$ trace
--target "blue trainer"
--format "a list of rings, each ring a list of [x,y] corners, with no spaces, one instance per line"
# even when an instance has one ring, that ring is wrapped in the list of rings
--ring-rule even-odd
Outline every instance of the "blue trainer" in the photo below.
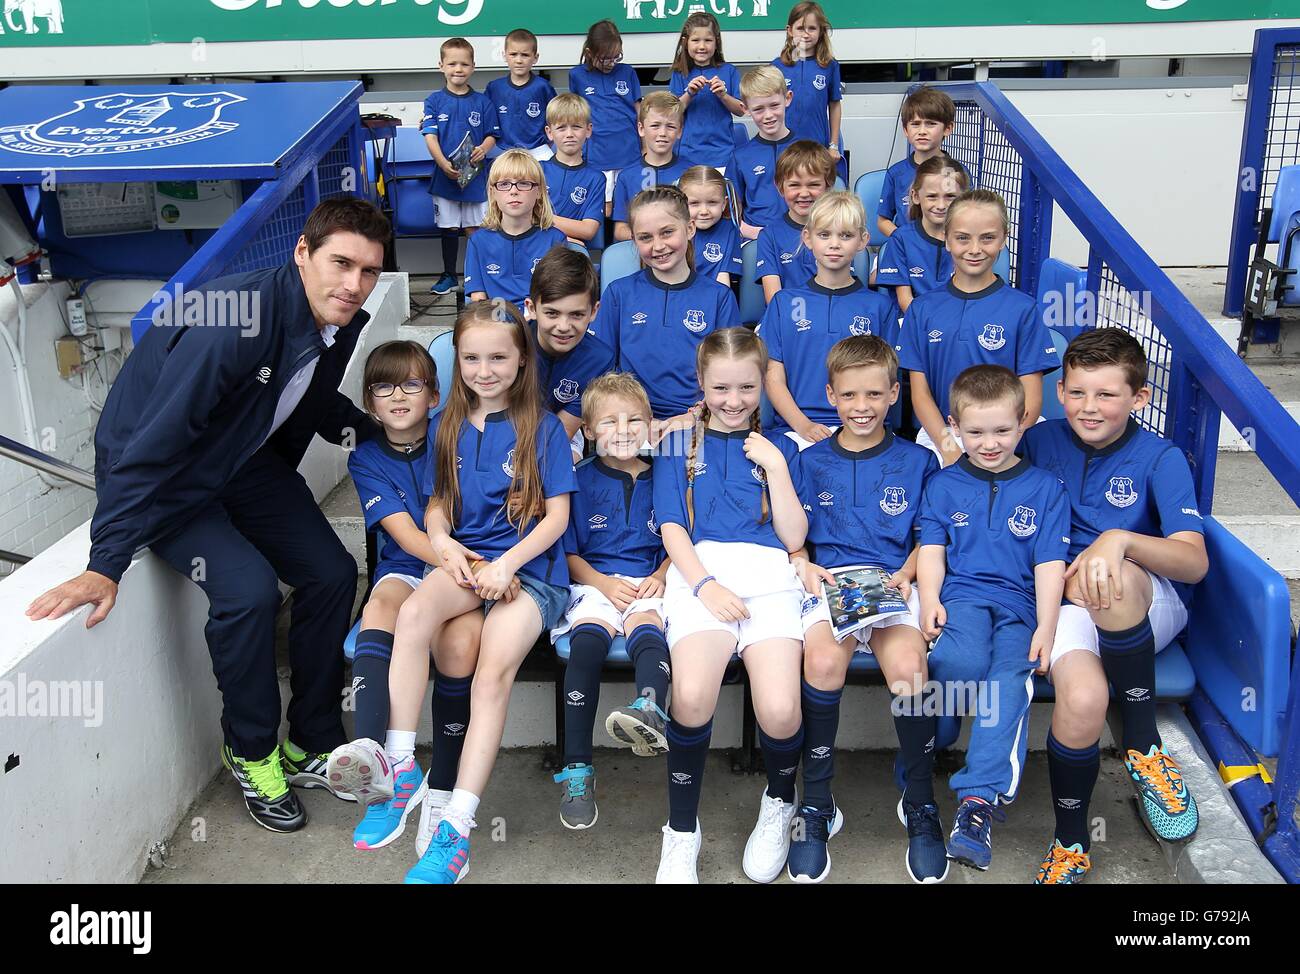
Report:
[[[837,806],[830,811],[823,811],[808,805],[802,805],[795,818],[787,859],[787,874],[793,882],[804,884],[820,883],[830,874],[831,866],[828,850],[829,839],[838,833],[843,827],[844,818]]]
[[[947,876],[949,868],[937,806],[932,803],[916,804],[900,799],[897,809],[899,820],[906,827],[908,834],[908,848],[905,858],[905,866],[910,877],[916,883],[929,884],[942,882]]]
[[[982,871],[987,869],[991,862],[991,825],[993,820],[1004,821],[1006,815],[993,805],[976,798],[966,798],[960,803],[946,849],[947,858],[962,864]]]
[[[385,802],[370,806],[354,830],[353,841],[356,848],[369,851],[381,848],[391,843],[403,834],[407,818],[425,797],[427,786],[423,773],[412,756],[406,763],[393,768],[393,798]]]
[[[469,842],[467,837],[463,836],[448,821],[443,820],[439,824],[426,852],[406,875],[404,883],[411,884],[453,885],[464,879],[469,873]]]
[[[457,286],[457,277],[453,274],[443,273],[431,287],[430,293],[437,295],[445,295],[455,290]]]

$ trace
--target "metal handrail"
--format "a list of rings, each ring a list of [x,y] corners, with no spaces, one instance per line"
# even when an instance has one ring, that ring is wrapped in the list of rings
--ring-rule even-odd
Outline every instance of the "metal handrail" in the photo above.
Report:
[[[42,452],[25,444],[0,435],[0,457],[15,460],[24,465],[94,491],[96,487],[94,474],[88,471]]]
[[[4,549],[0,549],[0,561],[7,562],[20,566],[27,563],[32,559],[28,556],[13,552]]]

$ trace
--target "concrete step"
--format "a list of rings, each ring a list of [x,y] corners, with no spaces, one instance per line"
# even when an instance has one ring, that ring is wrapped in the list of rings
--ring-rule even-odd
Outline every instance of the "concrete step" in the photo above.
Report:
[[[1246,361],[1251,370],[1294,419],[1300,422],[1300,361],[1282,361],[1274,359],[1267,360],[1248,357]],[[1236,452],[1253,450],[1253,439],[1249,430],[1242,432],[1224,417],[1220,424],[1219,451]]]
[[[1249,452],[1224,453],[1217,457],[1214,509],[1215,517],[1283,576],[1290,579],[1300,579],[1300,510],[1254,454]]]
[[[320,508],[349,552],[357,562],[359,574],[364,576],[366,569],[365,528],[359,498],[350,476],[336,486],[320,504]]]
[[[1241,325],[1240,319],[1225,317],[1222,312],[1226,279],[1226,267],[1190,267],[1186,268],[1164,268],[1165,273],[1215,329],[1232,347],[1236,347]],[[1246,360],[1300,359],[1300,317],[1289,314],[1282,320],[1279,341],[1270,345],[1250,345]]]

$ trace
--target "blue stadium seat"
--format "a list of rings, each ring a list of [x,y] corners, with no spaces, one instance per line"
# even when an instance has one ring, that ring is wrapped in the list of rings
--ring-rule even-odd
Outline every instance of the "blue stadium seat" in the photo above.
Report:
[[[566,241],[565,245],[567,249],[581,253],[590,259],[590,254],[586,246],[581,243],[573,241]]]
[[[750,135],[744,123],[740,122],[732,122],[733,134],[733,142],[736,147],[742,146],[749,141]]]
[[[394,237],[421,237],[438,236],[440,232],[435,223],[433,198],[429,194],[429,186],[434,170],[434,164],[424,139],[418,128],[411,126],[397,126],[392,172],[385,181],[393,209]]]
[[[1046,420],[1051,420],[1064,418],[1064,408],[1057,394],[1056,385],[1061,376],[1062,368],[1058,367],[1043,375],[1042,384],[1042,405],[1041,414]],[[1048,328],[1059,356],[1063,356],[1068,342],[1062,333],[1054,328]]]
[[[851,264],[853,275],[864,283],[868,282],[870,273],[876,265],[875,256],[865,247],[855,255]]]
[[[1277,262],[1279,266],[1293,273],[1285,279],[1281,289],[1279,303],[1286,306],[1300,305],[1300,284],[1297,277],[1300,272],[1300,245],[1296,245],[1296,235],[1300,230],[1300,165],[1283,167],[1279,171],[1271,202],[1272,214],[1268,235],[1268,240],[1279,244]]]
[[[438,371],[438,388],[441,394],[438,398],[438,404],[429,411],[429,416],[436,416],[447,401],[447,392],[451,387],[451,371],[456,363],[456,348],[451,344],[452,330],[449,328],[441,334],[433,336],[433,340],[429,342],[429,353],[433,358],[433,365]]]
[[[1059,331],[1068,339],[1072,339],[1087,326],[1087,274],[1085,270],[1055,258],[1048,258],[1040,265],[1037,299],[1047,325]]]
[[[624,277],[637,273],[641,268],[640,259],[634,241],[618,241],[603,250],[600,266],[601,289],[602,294],[612,281]]]
[[[833,187],[833,190],[838,191],[843,191],[847,190],[847,185],[842,176],[837,174]]]
[[[881,247],[887,238],[877,229],[878,204],[887,170],[877,170],[862,174],[855,182],[854,191],[862,202],[866,217],[866,225],[870,233],[869,246],[875,248]]]
[[[766,308],[762,287],[756,276],[757,258],[757,241],[747,241],[742,245],[741,252],[743,268],[739,289],[739,307],[742,323],[753,324],[760,321]]]

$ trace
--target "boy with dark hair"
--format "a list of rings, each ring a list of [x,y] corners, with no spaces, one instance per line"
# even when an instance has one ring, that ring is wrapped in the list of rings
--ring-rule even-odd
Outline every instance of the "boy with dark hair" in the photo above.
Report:
[[[811,250],[802,243],[802,235],[811,208],[819,197],[834,187],[836,175],[835,161],[826,147],[807,140],[800,140],[793,143],[783,151],[777,163],[775,178],[777,190],[785,202],[786,211],[781,218],[765,226],[758,236],[756,273],[763,287],[765,303],[769,301],[783,287],[805,284],[817,273],[817,264]]]
[[[1047,747],[1057,835],[1042,862],[1036,883],[1077,884],[1089,871],[1089,803],[1099,770],[1099,740],[1112,688],[1123,720],[1122,746],[1126,768],[1138,792],[1140,810],[1151,831],[1167,841],[1184,841],[1196,832],[1199,812],[1174,760],[1165,751],[1155,724],[1154,659],[1186,626],[1191,585],[1201,581],[1208,568],[1202,521],[1187,460],[1176,445],[1141,427],[1132,414],[1150,402],[1146,357],[1138,340],[1119,328],[1100,328],[1080,334],[1066,349],[1058,390],[1067,416],[1029,429],[1021,446],[1026,459],[1058,476],[1070,494],[1072,523],[1065,597],[1051,654],[1039,661],[1057,690]]]
[[[547,105],[557,95],[549,81],[532,72],[538,58],[538,43],[536,35],[524,28],[517,28],[506,35],[503,55],[509,71],[508,75],[494,80],[487,85],[485,93],[496,109],[500,138],[497,145],[502,149],[519,148],[526,150],[541,162],[552,155],[544,130]]]
[[[877,210],[877,224],[881,232],[887,236],[891,235],[899,223],[905,222],[910,202],[910,191],[919,165],[928,159],[943,153],[942,141],[953,133],[956,117],[955,104],[945,92],[923,85],[905,98],[900,109],[900,123],[909,148],[907,156],[887,169]]]

